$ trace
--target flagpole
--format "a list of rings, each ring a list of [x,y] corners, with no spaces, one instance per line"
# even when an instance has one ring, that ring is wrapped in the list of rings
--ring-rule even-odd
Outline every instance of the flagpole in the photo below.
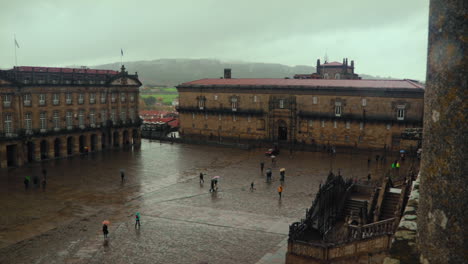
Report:
[[[16,42],[17,44],[16,39],[16,35],[14,35],[14,41],[15,55],[15,66],[17,66],[17,47]]]

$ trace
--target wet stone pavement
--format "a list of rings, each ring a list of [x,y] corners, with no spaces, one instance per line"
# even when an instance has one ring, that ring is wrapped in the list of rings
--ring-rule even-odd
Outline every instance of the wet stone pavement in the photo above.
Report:
[[[352,178],[366,178],[367,174],[377,175],[390,165],[367,163],[368,154],[338,154],[334,159],[323,153],[297,152],[280,154],[274,167],[272,183],[265,183],[265,177],[260,174],[260,162],[265,160],[265,168],[271,167],[271,161],[263,155],[265,150],[242,150],[194,145],[172,144],[144,141],[140,150],[113,150],[66,159],[54,160],[25,167],[0,171],[0,263],[222,263],[284,263],[289,224],[304,217],[305,211],[311,204],[320,183],[324,182],[330,168]],[[46,190],[32,186],[25,190],[23,182],[25,175],[40,176],[42,168],[48,169]],[[282,200],[278,199],[279,169],[286,168],[286,178]],[[109,239],[103,240],[101,223],[104,219],[110,221]],[[220,176],[218,192],[210,193],[210,178]],[[134,229],[134,212],[141,212],[141,229]],[[199,183],[199,172],[206,173],[204,185]],[[121,183],[119,171],[125,169],[126,181]],[[255,184],[255,191],[249,191],[252,180]]]

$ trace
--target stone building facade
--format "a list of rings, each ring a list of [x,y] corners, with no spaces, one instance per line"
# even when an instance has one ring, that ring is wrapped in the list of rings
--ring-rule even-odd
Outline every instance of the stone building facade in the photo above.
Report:
[[[405,128],[422,127],[424,87],[419,83],[409,80],[334,80],[312,79],[205,79],[184,83],[178,86],[179,95],[180,133],[186,137],[203,137],[209,140],[266,141],[293,144],[299,144],[323,146],[333,146],[354,147],[370,149],[393,149],[417,147],[418,142],[402,139],[401,135]]]
[[[0,71],[0,168],[20,166],[30,162],[62,157],[90,151],[98,151],[104,148],[119,147],[127,145],[139,146],[140,140],[138,108],[139,88],[141,84],[137,75],[129,75],[123,66],[120,71],[84,69],[33,67],[16,67],[10,70]]]

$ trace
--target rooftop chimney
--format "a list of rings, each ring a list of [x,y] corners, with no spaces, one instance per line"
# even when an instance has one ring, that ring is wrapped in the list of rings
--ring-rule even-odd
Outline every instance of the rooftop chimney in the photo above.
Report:
[[[224,71],[224,78],[227,79],[231,79],[231,69],[229,68],[225,68]]]

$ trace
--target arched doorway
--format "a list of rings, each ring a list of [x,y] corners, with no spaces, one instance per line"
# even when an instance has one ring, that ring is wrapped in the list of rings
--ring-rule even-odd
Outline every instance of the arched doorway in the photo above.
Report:
[[[48,158],[48,152],[49,146],[47,141],[46,140],[42,140],[40,143],[40,152],[41,160],[44,160]]]
[[[79,138],[79,151],[80,153],[84,153],[85,151],[85,136],[83,135],[82,134]]]
[[[90,147],[91,151],[95,151],[96,150],[97,140],[97,136],[96,134],[92,134],[90,140]]]
[[[124,130],[123,133],[123,144],[124,146],[128,146],[130,143],[129,138],[129,134],[127,130]]]
[[[278,140],[282,141],[286,141],[287,140],[288,132],[287,125],[285,121],[283,120],[278,120]]]
[[[27,141],[27,158],[28,162],[33,162],[35,159],[35,146],[33,142],[29,141],[28,143]]]
[[[56,138],[54,141],[54,155],[56,158],[60,157],[61,142],[59,138]]]
[[[106,134],[104,132],[101,137],[101,148],[104,149],[106,148],[107,143],[106,139],[107,140]]]
[[[67,153],[68,155],[72,155],[73,153],[74,140],[73,137],[71,137],[71,136],[67,138]]]
[[[119,133],[120,132],[116,131],[113,133],[113,137],[114,147],[118,147],[119,145]]]

